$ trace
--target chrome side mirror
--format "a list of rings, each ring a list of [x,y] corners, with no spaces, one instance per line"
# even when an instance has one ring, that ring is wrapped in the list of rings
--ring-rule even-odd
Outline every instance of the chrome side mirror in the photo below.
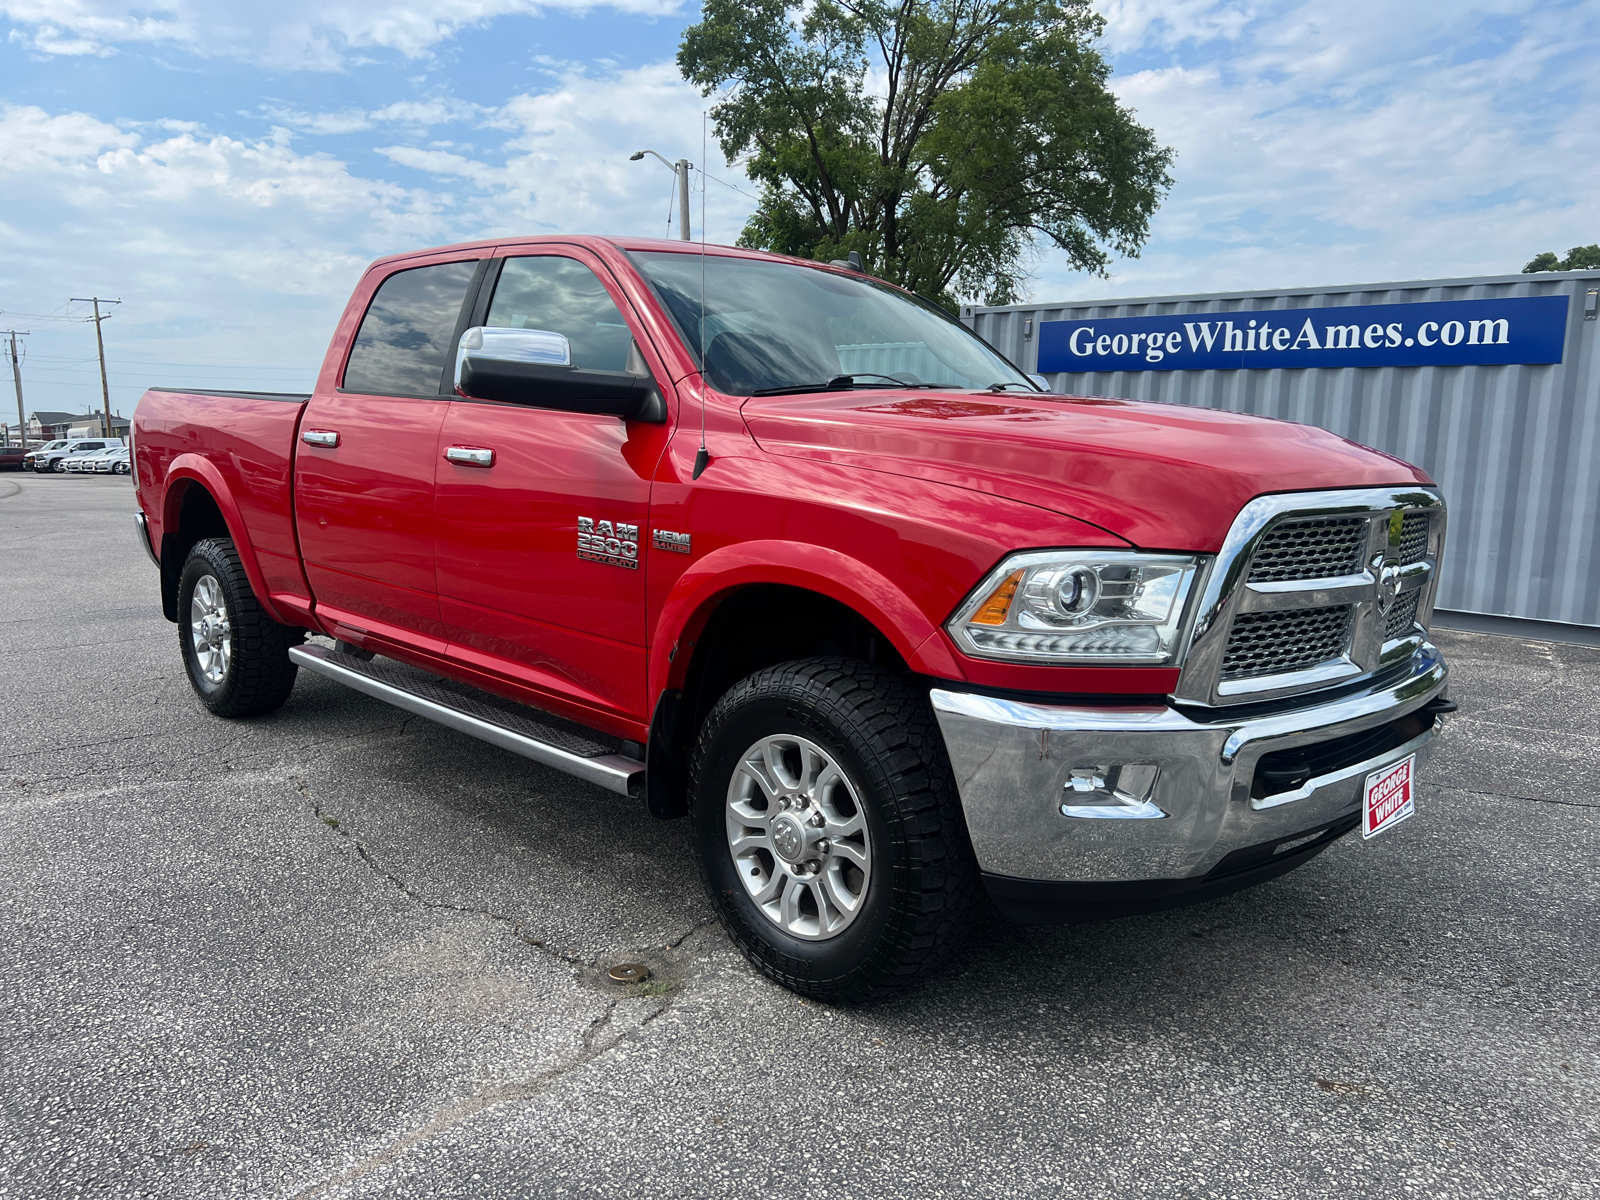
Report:
[[[1048,381],[1042,374],[1030,374],[1026,377],[1037,386],[1039,390],[1047,393],[1053,390]]]
[[[474,326],[463,334],[456,356],[455,391],[464,397],[655,423],[666,421],[666,405],[648,369],[638,372],[579,369],[571,365],[570,343],[563,334],[548,331]]]
[[[456,354],[455,386],[460,389],[464,364],[468,357],[485,362],[520,362],[567,366],[571,364],[570,343],[564,335],[552,331],[489,327],[473,327],[464,332]]]

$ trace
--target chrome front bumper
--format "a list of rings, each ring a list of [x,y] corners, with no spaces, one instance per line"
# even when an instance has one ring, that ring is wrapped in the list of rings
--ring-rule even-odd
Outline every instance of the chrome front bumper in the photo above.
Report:
[[[1314,745],[1384,726],[1430,703],[1444,692],[1448,669],[1437,649],[1424,640],[1402,680],[1322,704],[1248,719],[1221,712],[1200,722],[1171,707],[1081,707],[1025,703],[941,689],[930,694],[945,739],[977,859],[984,873],[1020,879],[1082,883],[1203,877],[1232,852],[1317,830],[1359,810],[1366,774],[1425,748],[1435,729],[1365,760],[1310,779],[1298,788],[1254,799],[1250,795],[1258,761],[1270,752]]]

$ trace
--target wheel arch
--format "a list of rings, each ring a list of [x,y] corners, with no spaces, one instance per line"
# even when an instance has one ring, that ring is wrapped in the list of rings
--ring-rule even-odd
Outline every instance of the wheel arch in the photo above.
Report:
[[[754,671],[798,658],[827,654],[873,662],[899,672],[961,679],[962,672],[936,635],[936,627],[905,593],[874,567],[832,549],[798,543],[770,541],[743,543],[713,551],[682,574],[664,603],[650,651],[650,694],[654,700],[648,754],[650,810],[657,817],[679,817],[686,809],[688,753],[702,721],[727,688]]]
[[[168,470],[163,488],[161,545],[159,551],[163,613],[169,621],[178,621],[177,604],[178,582],[190,550],[199,541],[208,537],[230,536],[258,603],[273,620],[286,623],[271,603],[260,564],[249,541],[245,522],[226,482],[213,464],[198,454],[183,454],[174,459]]]

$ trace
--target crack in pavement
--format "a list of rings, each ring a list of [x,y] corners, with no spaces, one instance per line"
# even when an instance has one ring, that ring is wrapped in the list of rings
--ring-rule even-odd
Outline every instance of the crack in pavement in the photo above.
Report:
[[[1522,796],[1444,784],[1430,781],[1425,785],[1445,790],[1450,790],[1466,794],[1494,798],[1590,809],[1600,809],[1600,803],[1591,803],[1563,800],[1546,797]]]
[[[431,899],[417,892],[375,858],[368,846],[338,824],[337,818],[323,811],[304,780],[298,777],[291,777],[299,794],[311,805],[313,815],[351,845],[354,853],[373,871],[410,899],[426,907],[480,916],[506,925],[519,940],[556,960],[571,966],[591,965],[578,955],[552,947],[543,939],[533,937],[525,931],[522,922],[512,917],[490,910]]]
[[[313,1200],[386,1167],[417,1146],[491,1108],[531,1100],[551,1090],[560,1081],[643,1031],[673,1007],[671,993],[657,997],[656,1006],[632,1029],[601,1044],[600,1036],[611,1024],[620,1002],[633,996],[610,997],[603,1012],[588,1024],[580,1038],[580,1050],[568,1061],[517,1083],[498,1084],[442,1106],[429,1118],[334,1176],[292,1193],[292,1200]],[[337,825],[337,819],[323,812],[303,778],[291,777],[299,794],[310,804],[314,815],[347,842],[366,865],[409,898],[424,906],[485,917],[507,925],[516,937],[554,959],[572,966],[594,966],[572,954],[564,953],[527,934],[519,921],[487,910],[426,899],[377,861],[365,844]],[[683,934],[665,944],[665,949],[675,949],[716,919],[707,917],[694,923]]]
[[[620,1000],[615,998],[609,1001],[603,1013],[590,1023],[581,1037],[581,1050],[568,1062],[540,1073],[525,1081],[486,1088],[465,1099],[447,1104],[426,1121],[374,1152],[336,1176],[293,1193],[293,1200],[311,1200],[341,1186],[352,1183],[393,1162],[416,1146],[488,1109],[510,1103],[532,1099],[547,1091],[566,1076],[588,1064],[614,1047],[629,1035],[624,1034],[599,1047],[595,1043],[597,1037],[610,1023]],[[638,1026],[640,1031],[670,1006],[664,1003]]]

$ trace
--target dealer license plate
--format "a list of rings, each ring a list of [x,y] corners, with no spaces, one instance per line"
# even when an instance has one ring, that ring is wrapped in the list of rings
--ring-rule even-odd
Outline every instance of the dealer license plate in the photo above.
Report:
[[[1371,838],[1415,814],[1415,754],[1398,762],[1369,774],[1365,782],[1362,816],[1362,838]]]

